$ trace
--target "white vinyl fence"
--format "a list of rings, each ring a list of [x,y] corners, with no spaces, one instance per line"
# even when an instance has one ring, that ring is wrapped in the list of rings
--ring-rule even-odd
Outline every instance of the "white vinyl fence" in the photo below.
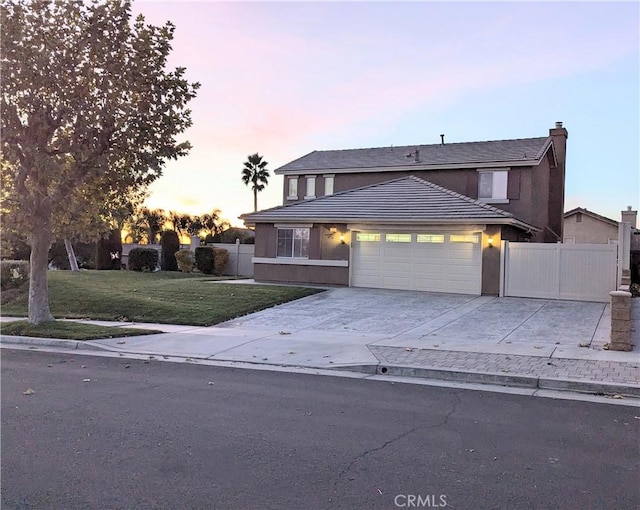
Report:
[[[221,248],[227,250],[229,255],[229,260],[223,271],[223,275],[228,276],[238,276],[253,277],[253,264],[252,259],[254,255],[255,246],[251,244],[221,243],[207,244],[212,247]],[[161,245],[133,244],[123,244],[122,259],[123,266],[127,268],[129,251],[134,248],[152,248],[157,249],[160,261]],[[192,245],[180,245],[181,249],[188,249],[195,250],[199,242],[193,241]]]
[[[565,244],[519,243],[503,241],[502,257],[503,280],[501,295],[507,296],[560,299],[586,301],[609,302],[609,291],[616,290],[617,278],[617,246],[598,244]]]
[[[223,274],[229,276],[238,276],[253,277],[253,264],[252,259],[254,255],[255,245],[251,244],[219,243],[207,244],[217,248],[227,249],[229,255],[229,259],[228,263],[225,267]]]

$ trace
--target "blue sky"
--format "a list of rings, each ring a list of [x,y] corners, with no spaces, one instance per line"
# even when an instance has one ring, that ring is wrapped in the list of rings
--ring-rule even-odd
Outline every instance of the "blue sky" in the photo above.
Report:
[[[186,66],[189,79],[203,84],[192,104],[194,125],[185,135],[194,146],[189,156],[168,164],[162,178],[152,185],[148,206],[199,214],[218,208],[235,225],[242,225],[237,215],[253,210],[252,192],[239,179],[242,166],[248,155],[259,151],[272,170],[314,150],[439,143],[442,132],[448,142],[458,142],[546,136],[557,120],[569,130],[567,159],[566,210],[579,206],[618,220],[620,211],[630,205],[637,209],[640,195],[640,6],[635,2],[197,2],[182,1],[164,2],[135,0],[132,11],[145,14],[148,23],[161,24],[170,19],[176,26],[170,66]],[[282,177],[272,176],[268,188],[258,195],[259,209],[282,204]]]

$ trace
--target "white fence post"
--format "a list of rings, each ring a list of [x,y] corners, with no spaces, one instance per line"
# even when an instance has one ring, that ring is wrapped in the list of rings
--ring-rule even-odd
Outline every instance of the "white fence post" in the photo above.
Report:
[[[240,248],[240,239],[236,237],[236,243],[235,241],[236,247],[236,257],[235,272],[235,276],[238,277],[239,271]]]
[[[500,263],[500,270],[499,297],[505,297],[506,279],[507,275],[506,271],[506,267],[508,259],[509,241],[501,240]]]
[[[618,222],[618,235],[617,258],[618,262],[617,267],[617,289],[622,285],[622,276],[624,270],[630,271],[630,241],[631,227],[630,223],[624,222]]]

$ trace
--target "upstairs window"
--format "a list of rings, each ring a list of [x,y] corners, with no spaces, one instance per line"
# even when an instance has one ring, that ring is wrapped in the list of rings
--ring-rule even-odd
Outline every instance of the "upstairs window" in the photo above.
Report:
[[[309,240],[310,232],[310,228],[281,228],[277,230],[277,257],[302,258],[308,258]]]
[[[324,176],[324,185],[325,195],[332,195],[334,192],[334,176],[332,175],[328,175]]]
[[[315,190],[316,176],[306,176],[306,190],[305,199],[308,199],[315,198]]]
[[[478,188],[478,198],[482,200],[507,200],[508,170],[498,170],[496,171],[479,171]]]
[[[296,177],[289,177],[288,181],[287,196],[287,200],[298,200],[298,178]]]

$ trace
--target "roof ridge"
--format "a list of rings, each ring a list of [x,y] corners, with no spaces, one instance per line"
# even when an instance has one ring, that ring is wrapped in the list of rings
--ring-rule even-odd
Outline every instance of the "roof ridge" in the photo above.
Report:
[[[397,145],[352,148],[334,149],[321,149],[315,150],[310,153],[293,161],[296,161],[313,153],[332,152],[344,152],[367,151],[380,149],[384,150],[385,149],[404,149],[420,147],[445,146],[444,147],[456,145],[479,144],[505,142],[512,142],[530,140],[552,139],[550,136],[541,136],[539,137],[528,137],[504,139],[484,140],[453,142],[448,142],[443,145],[442,143],[434,143],[430,144],[424,143]]]

